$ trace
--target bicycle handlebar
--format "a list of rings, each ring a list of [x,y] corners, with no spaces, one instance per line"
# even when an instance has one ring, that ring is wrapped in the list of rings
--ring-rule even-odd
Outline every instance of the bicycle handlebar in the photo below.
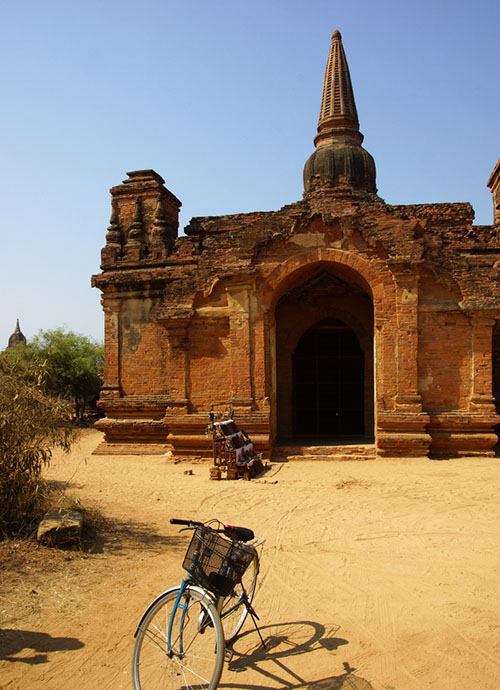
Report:
[[[183,525],[189,528],[208,526],[213,532],[223,533],[230,538],[236,541],[247,542],[255,538],[254,532],[247,528],[228,525],[224,525],[221,529],[217,529],[198,521],[171,518],[169,523],[174,524]]]

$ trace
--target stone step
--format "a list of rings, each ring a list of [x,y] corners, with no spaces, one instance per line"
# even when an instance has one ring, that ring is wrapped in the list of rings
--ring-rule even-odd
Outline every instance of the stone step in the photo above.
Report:
[[[276,446],[273,448],[272,461],[287,460],[373,460],[376,456],[376,448],[374,444],[341,444],[339,445],[326,445]]]

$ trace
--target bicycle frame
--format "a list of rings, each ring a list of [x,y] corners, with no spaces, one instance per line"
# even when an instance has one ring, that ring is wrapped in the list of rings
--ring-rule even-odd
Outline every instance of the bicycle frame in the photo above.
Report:
[[[181,620],[179,627],[179,655],[182,657],[184,653],[183,648],[183,635],[184,621],[188,604],[188,598],[183,605],[181,602],[181,598],[186,588],[186,582],[189,578],[185,578],[182,582],[171,614],[168,628],[167,643],[168,653],[172,653],[172,631],[174,619],[178,609],[182,609]]]
[[[246,592],[243,587],[244,596],[241,596],[235,604],[222,613],[220,609],[223,603],[225,597],[214,595],[207,591],[195,585],[189,584],[194,581],[189,576],[184,578],[180,586],[177,597],[172,610],[169,623],[167,640],[168,652],[172,651],[171,635],[176,614],[178,609],[182,609],[180,625],[179,628],[180,632],[179,637],[179,654],[183,655],[183,640],[182,633],[188,602],[182,603],[182,598],[187,588],[196,590],[199,593],[203,593],[207,599],[213,603],[222,621],[242,605],[248,606],[248,601],[246,597]]]
[[[180,649],[178,650],[180,655],[184,654],[183,646],[182,631],[187,608],[187,603],[182,605],[181,600],[187,589],[196,591],[200,595],[209,603],[213,604],[219,613],[221,620],[225,619],[228,616],[240,606],[242,602],[239,600],[224,613],[220,613],[219,609],[225,598],[216,596],[199,586],[195,584],[193,579],[189,575],[182,580],[180,587],[172,587],[159,594],[150,604],[144,612],[136,628],[134,636],[135,638],[139,630],[150,609],[154,606],[157,601],[171,591],[179,590],[170,617],[167,636],[168,653],[172,653],[172,631],[174,622],[178,609],[182,609],[180,628],[180,636],[179,641]],[[245,600],[242,605],[246,605]]]
[[[214,603],[222,621],[224,619],[241,605],[241,598],[231,607],[222,613],[219,609],[223,603],[224,599],[223,597],[218,597]],[[243,600],[244,604],[246,602]],[[246,591],[245,594],[246,596]]]
[[[187,589],[195,591],[200,594],[217,608],[221,597],[216,597],[206,590],[190,583],[194,582],[189,574],[182,582],[179,588],[178,594],[171,613],[168,628],[167,642],[168,652],[172,654],[172,631],[174,622],[178,609],[182,609],[181,619],[179,629],[179,653],[181,657],[184,653],[183,648],[183,635],[184,621],[189,602],[182,603],[182,598]],[[237,607],[232,607],[230,611],[234,610]],[[171,588],[169,591],[175,590],[177,588]],[[220,618],[223,618],[228,614],[226,613]]]

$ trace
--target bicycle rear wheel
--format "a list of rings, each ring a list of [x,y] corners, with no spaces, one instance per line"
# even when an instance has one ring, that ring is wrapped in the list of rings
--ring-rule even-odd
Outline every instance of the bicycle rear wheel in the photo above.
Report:
[[[241,582],[236,585],[232,593],[227,597],[223,599],[219,612],[224,633],[225,642],[229,643],[237,636],[248,614],[245,604],[244,592],[249,603],[251,603],[255,593],[257,578],[259,570],[259,560],[256,554],[243,575]]]
[[[175,614],[171,637],[171,651],[168,650],[168,628],[179,588],[167,592],[154,601],[144,615],[138,627],[133,654],[132,667],[133,686],[135,690],[216,690],[223,666],[225,648],[223,631],[219,616],[213,604],[201,593],[187,587],[181,599],[181,604],[186,606],[186,613],[182,620],[182,609],[178,608]]]

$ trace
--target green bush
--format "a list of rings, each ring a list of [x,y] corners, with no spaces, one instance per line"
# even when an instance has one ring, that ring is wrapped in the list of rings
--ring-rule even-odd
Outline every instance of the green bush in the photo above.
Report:
[[[36,512],[42,508],[44,496],[44,485],[41,475],[43,467],[50,461],[52,448],[61,447],[68,451],[75,431],[70,422],[71,409],[68,401],[47,392],[47,368],[44,363],[26,358],[22,352],[16,353],[7,351],[0,354],[0,530],[5,534],[14,524],[21,525],[29,521]]]
[[[24,356],[45,363],[45,387],[51,393],[73,400],[77,418],[82,413],[86,403],[97,396],[102,385],[104,362],[104,345],[83,335],[68,331],[63,328],[57,328],[52,330],[42,330],[37,333],[27,346],[18,346],[19,351],[24,352]]]

